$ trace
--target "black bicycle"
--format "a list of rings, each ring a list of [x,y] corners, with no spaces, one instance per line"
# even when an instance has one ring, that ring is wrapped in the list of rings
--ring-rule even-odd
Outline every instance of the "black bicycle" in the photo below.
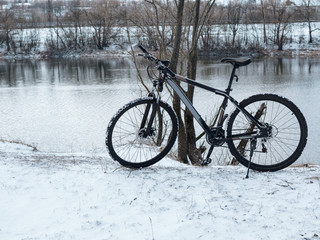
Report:
[[[222,91],[187,78],[175,73],[168,68],[169,62],[164,60],[157,59],[144,48],[139,46],[143,52],[141,56],[155,64],[160,74],[158,79],[153,80],[153,88],[147,97],[137,99],[129,103],[119,110],[111,120],[107,129],[106,144],[112,158],[124,166],[132,168],[146,167],[156,163],[168,154],[176,139],[178,130],[178,123],[176,114],[169,104],[161,100],[161,94],[165,82],[177,94],[207,135],[206,140],[210,146],[205,160],[206,164],[211,162],[210,156],[214,148],[227,144],[230,151],[237,161],[250,169],[261,171],[276,171],[289,166],[299,158],[307,142],[307,124],[303,115],[296,105],[284,97],[272,94],[262,94],[254,95],[238,103],[230,94],[233,81],[239,79],[235,73],[237,68],[251,64],[251,58],[225,58],[220,61],[227,63],[231,63],[233,67],[227,89]],[[209,126],[200,115],[176,81],[181,81],[212,92],[223,97],[223,101],[218,112],[218,120],[215,126]],[[225,111],[229,101],[235,106],[235,111],[230,115],[226,130],[222,128],[227,117]]]

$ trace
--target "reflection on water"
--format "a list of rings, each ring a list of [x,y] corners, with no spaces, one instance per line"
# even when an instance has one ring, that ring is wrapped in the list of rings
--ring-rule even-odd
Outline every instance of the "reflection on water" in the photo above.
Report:
[[[129,59],[111,59],[105,60],[83,59],[72,60],[60,59],[61,60],[39,61],[32,61],[28,60],[22,61],[0,61],[0,83],[2,87],[16,87],[21,86],[44,85],[82,85],[105,84],[111,83],[120,78],[128,79],[136,76],[134,71],[129,71],[131,68]]]
[[[278,82],[285,81],[307,81],[312,77],[318,75],[320,72],[320,67],[319,69],[320,64],[319,59],[298,58],[290,59],[278,58],[280,59],[264,59],[257,64],[253,64],[254,66],[254,71],[264,76],[268,76],[272,75],[277,76],[273,79]],[[303,78],[298,79],[301,75]]]
[[[247,82],[252,82],[257,81],[268,84],[271,81],[272,84],[283,84],[286,82],[299,82],[303,83],[315,81],[315,79],[320,73],[320,59],[310,58],[312,59],[304,58],[263,58],[265,59],[255,60],[247,67],[240,69],[239,77],[243,78]],[[218,78],[221,76],[227,78],[230,74],[230,67],[226,64],[220,65],[218,61],[211,61],[207,60],[200,63],[200,78],[207,79],[211,79]],[[213,63],[217,63],[214,66]]]
[[[71,85],[75,86],[84,85],[110,84],[115,82],[124,81],[136,78],[136,72],[130,58],[111,58],[106,60],[98,59],[60,59],[44,61],[27,60],[23,61],[7,60],[0,61],[0,87],[10,87],[64,85]],[[263,82],[270,81],[274,84],[288,82],[299,81],[306,82],[313,81],[312,78],[320,75],[320,63],[319,59],[311,58],[264,58],[266,59],[255,60],[247,67],[241,68],[239,76],[244,77],[246,82],[255,81],[259,81]],[[223,81],[229,79],[231,67],[227,64],[221,64],[216,60],[201,60],[198,66],[198,80],[213,80],[217,79]]]
[[[142,87],[137,84],[136,72],[130,58],[110,58],[105,60],[97,59],[34,61],[0,61],[0,139],[14,140],[18,139],[27,143],[33,143],[42,151],[76,152],[83,151],[92,151],[105,152],[104,140],[106,127],[113,114],[125,103],[146,94],[141,91]],[[239,82],[234,84],[232,94],[238,101],[257,93],[269,92],[286,96],[297,104],[306,117],[309,127],[309,137],[306,151],[303,157],[303,162],[320,162],[318,157],[320,153],[318,137],[320,133],[317,126],[320,118],[320,112],[315,110],[320,98],[320,59],[312,58],[279,59],[273,58],[253,60],[249,66],[241,68],[238,72]],[[230,74],[231,68],[230,64],[222,64],[216,60],[201,60],[198,66],[197,80],[214,87],[225,90]],[[214,114],[214,110],[209,110],[209,107],[219,105],[217,99],[206,92],[195,90],[195,103],[203,116]],[[146,66],[140,66],[144,70]]]

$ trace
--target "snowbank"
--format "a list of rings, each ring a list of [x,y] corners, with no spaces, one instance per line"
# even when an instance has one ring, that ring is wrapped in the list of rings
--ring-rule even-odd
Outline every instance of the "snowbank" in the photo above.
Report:
[[[31,240],[108,239],[165,239],[255,239],[285,240],[290,239],[320,239],[320,166],[290,168],[274,173],[264,173],[252,172],[249,179],[244,179],[246,170],[244,167],[191,167],[167,160],[164,160],[149,168],[134,171],[124,168],[106,156],[64,155],[46,154],[39,152],[34,152],[23,145],[22,152],[5,150],[18,148],[9,143],[0,143],[0,239],[12,240],[25,239]]]

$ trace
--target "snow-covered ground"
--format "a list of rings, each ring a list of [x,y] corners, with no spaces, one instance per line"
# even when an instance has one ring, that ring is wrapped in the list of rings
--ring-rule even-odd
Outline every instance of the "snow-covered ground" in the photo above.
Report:
[[[188,166],[164,159],[152,167],[135,171],[124,168],[109,158],[96,155],[58,155],[49,153],[33,152],[30,147],[12,143],[0,142],[0,239],[9,240],[64,240],[74,239],[78,240],[135,239],[156,239],[234,239],[257,240],[320,239],[320,166],[290,168],[274,173],[265,173],[251,172],[250,179],[245,179],[246,168],[242,167],[221,167],[213,166],[201,168]]]

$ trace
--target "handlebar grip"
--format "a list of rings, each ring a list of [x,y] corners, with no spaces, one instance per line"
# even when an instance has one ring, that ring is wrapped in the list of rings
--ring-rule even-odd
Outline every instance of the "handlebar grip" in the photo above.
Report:
[[[147,54],[148,52],[147,51],[143,46],[139,45],[138,46],[143,52]]]

